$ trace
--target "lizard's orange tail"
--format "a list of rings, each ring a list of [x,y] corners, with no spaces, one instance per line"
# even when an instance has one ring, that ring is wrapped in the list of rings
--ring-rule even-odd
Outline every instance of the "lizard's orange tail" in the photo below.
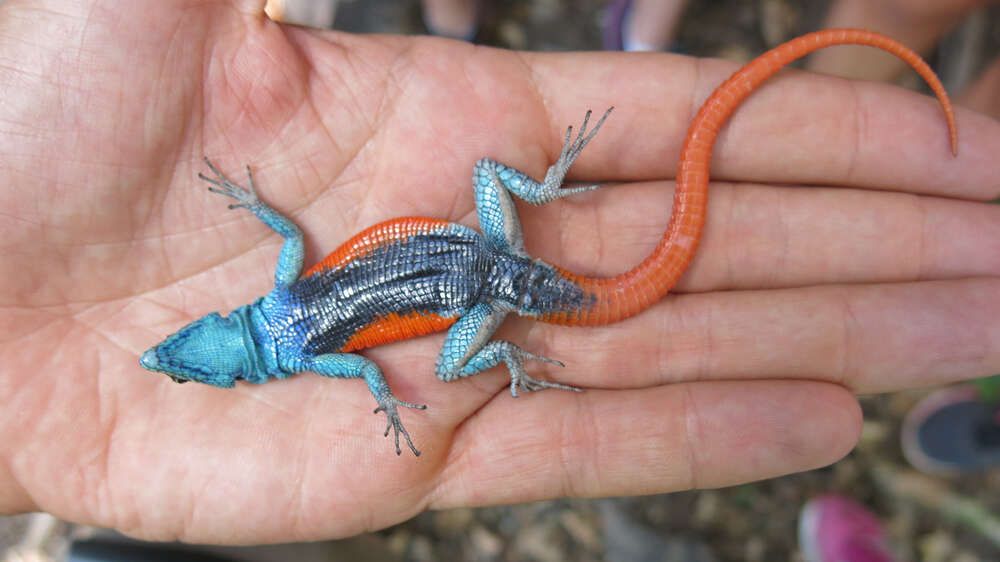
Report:
[[[717,88],[703,105],[692,122],[682,149],[671,217],[664,235],[651,255],[632,270],[611,278],[592,278],[579,275],[560,268],[560,274],[576,283],[594,298],[594,305],[573,311],[549,313],[541,318],[546,322],[569,325],[599,325],[618,321],[634,315],[655,303],[671,289],[688,266],[698,245],[705,219],[711,151],[718,132],[726,120],[748,94],[790,62],[824,47],[843,44],[858,44],[876,47],[896,55],[910,65],[926,80],[942,105],[948,125],[952,152],[957,156],[957,132],[953,110],[948,97],[939,79],[918,54],[889,37],[869,31],[846,29],[833,29],[814,32],[789,41],[761,55],[743,67]]]

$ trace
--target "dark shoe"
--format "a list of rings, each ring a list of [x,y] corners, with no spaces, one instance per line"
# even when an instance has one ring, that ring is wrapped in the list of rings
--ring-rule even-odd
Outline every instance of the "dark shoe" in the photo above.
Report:
[[[927,396],[909,412],[904,420],[901,439],[904,455],[914,467],[924,472],[934,474],[955,474],[977,471],[1000,465],[1000,408],[982,401],[979,389],[970,385],[959,385],[938,390]]]

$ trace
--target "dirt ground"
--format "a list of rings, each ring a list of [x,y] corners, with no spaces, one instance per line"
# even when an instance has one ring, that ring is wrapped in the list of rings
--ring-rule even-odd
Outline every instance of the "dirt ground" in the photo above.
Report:
[[[962,562],[1000,560],[1000,547],[966,524],[899,489],[898,483],[917,477],[903,458],[899,446],[900,419],[926,391],[862,398],[866,421],[861,444],[848,457],[827,468],[731,488],[631,498],[595,500],[566,499],[503,507],[430,512],[391,528],[351,540],[261,549],[226,549],[213,551],[240,560],[349,560],[362,551],[369,560],[531,560],[543,562],[604,560],[763,561],[802,560],[795,537],[801,505],[819,493],[844,493],[864,503],[884,519],[902,559]],[[819,28],[828,4],[827,0],[700,0],[690,2],[679,31],[678,49],[687,54],[744,61],[788,38]],[[483,25],[476,42],[506,48],[536,50],[600,50],[601,0],[518,0],[506,2],[484,2]],[[1000,10],[990,9],[954,32],[931,59],[953,92],[967,78],[953,68],[977,69],[998,53],[1000,42]],[[425,33],[417,0],[357,0],[340,4],[333,26],[353,32]],[[914,486],[939,494],[952,493],[976,501],[995,514],[1000,512],[1000,469],[952,480],[916,480]],[[13,543],[28,521],[24,518],[0,518],[0,539],[5,529],[15,535],[5,539]],[[969,50],[970,34],[976,48]]]

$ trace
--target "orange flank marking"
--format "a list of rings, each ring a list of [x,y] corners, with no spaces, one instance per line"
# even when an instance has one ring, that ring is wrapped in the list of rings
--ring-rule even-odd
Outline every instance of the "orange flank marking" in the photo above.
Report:
[[[322,271],[336,268],[366,255],[378,247],[387,242],[402,240],[414,235],[425,234],[447,227],[450,223],[442,220],[422,217],[402,217],[389,220],[375,225],[364,230],[353,237],[307,271],[304,276],[309,276]]]
[[[341,348],[340,352],[350,352],[440,331],[446,329],[454,323],[456,319],[428,313],[413,312],[406,315],[393,313],[378,319],[367,327],[354,334]]]

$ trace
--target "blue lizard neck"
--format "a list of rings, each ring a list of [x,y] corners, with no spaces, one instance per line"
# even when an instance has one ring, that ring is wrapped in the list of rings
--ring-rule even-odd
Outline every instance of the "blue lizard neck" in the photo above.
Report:
[[[243,336],[249,362],[247,371],[243,378],[252,383],[264,383],[271,377],[284,378],[297,371],[287,369],[279,365],[279,343],[280,337],[275,332],[275,324],[267,313],[268,306],[273,308],[277,293],[284,291],[280,288],[274,290],[266,296],[258,299],[252,303],[235,309],[231,314],[240,316],[244,327]]]
[[[244,351],[244,364],[240,378],[255,383],[267,381],[267,369],[260,355],[261,347],[257,342],[261,339],[254,334],[259,331],[254,328],[260,324],[259,315],[259,305],[262,299],[258,299],[252,303],[239,307],[230,312],[229,318],[238,324]]]

